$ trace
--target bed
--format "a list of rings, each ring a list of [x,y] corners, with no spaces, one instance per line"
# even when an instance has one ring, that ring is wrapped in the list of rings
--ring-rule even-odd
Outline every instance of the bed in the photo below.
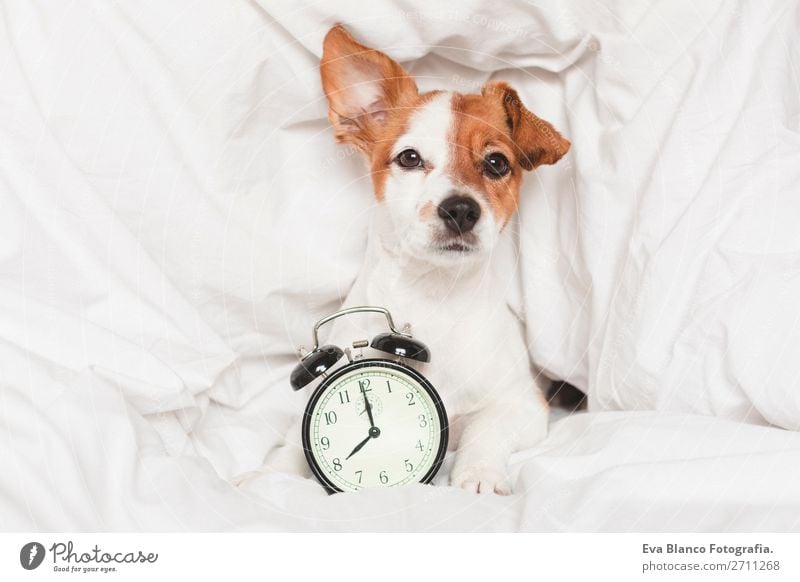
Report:
[[[402,0],[303,4],[291,1],[66,3],[28,0],[2,4],[0,129],[0,530],[15,531],[788,531],[800,529],[800,285],[800,53],[797,2],[511,2],[503,6],[468,0],[448,8]],[[329,496],[312,480],[269,472],[237,488],[234,477],[258,468],[304,405],[305,394],[290,391],[287,378],[313,321],[339,307],[361,265],[371,193],[356,153],[334,144],[317,73],[322,37],[335,22],[345,22],[358,38],[401,61],[424,88],[476,91],[488,79],[504,79],[516,87],[527,105],[570,137],[572,150],[562,163],[532,175],[495,266],[507,277],[507,301],[524,322],[531,359],[550,377],[570,382],[588,393],[588,412],[554,415],[547,440],[512,457],[513,496],[477,496],[447,486],[448,458],[435,484]]]

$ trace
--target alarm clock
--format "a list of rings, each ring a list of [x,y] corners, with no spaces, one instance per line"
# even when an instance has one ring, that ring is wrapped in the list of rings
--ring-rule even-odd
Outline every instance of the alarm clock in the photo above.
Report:
[[[292,388],[298,390],[321,378],[306,407],[302,425],[302,442],[306,459],[315,477],[329,493],[355,491],[365,488],[398,486],[410,483],[430,483],[442,463],[448,444],[448,420],[442,400],[433,386],[421,373],[410,366],[409,361],[430,362],[430,350],[406,330],[398,331],[388,310],[374,306],[360,306],[340,310],[317,321],[313,329],[313,348],[303,356],[289,378]],[[319,346],[318,334],[320,327],[335,319],[357,313],[375,313],[384,315],[389,331],[376,335],[371,341],[359,340],[352,343],[355,355],[349,346],[343,349],[335,345]],[[364,358],[363,348],[369,347],[389,356]]]

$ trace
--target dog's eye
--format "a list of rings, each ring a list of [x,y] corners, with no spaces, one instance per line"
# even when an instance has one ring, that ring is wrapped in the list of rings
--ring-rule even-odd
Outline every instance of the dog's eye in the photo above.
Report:
[[[484,174],[493,179],[498,179],[508,174],[511,168],[508,160],[502,153],[495,152],[487,155],[484,159]]]
[[[413,149],[405,149],[395,158],[395,162],[403,168],[414,168],[423,166],[423,161],[419,153]]]

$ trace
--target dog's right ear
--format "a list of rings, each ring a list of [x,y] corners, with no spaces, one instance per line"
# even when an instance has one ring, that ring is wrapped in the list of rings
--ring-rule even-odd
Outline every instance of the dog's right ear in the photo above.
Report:
[[[383,127],[390,119],[394,110],[408,107],[418,95],[418,89],[414,81],[399,64],[381,52],[357,43],[343,26],[337,24],[327,34],[324,40],[321,67],[322,84],[329,104],[329,118],[335,130],[337,141],[354,144],[367,154]]]

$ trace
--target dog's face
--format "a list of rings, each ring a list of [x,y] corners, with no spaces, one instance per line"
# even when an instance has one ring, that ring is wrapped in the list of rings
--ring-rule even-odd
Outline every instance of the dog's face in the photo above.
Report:
[[[399,64],[380,52],[357,43],[342,26],[334,26],[325,37],[321,68],[322,82],[329,104],[329,116],[339,142],[354,144],[368,160],[376,198],[387,218],[388,232],[382,233],[386,243],[401,253],[440,265],[489,256],[501,231],[517,208],[523,172],[545,164],[555,164],[571,146],[552,126],[526,109],[513,89],[503,82],[486,83],[479,95],[444,92],[419,93],[415,83]]]

